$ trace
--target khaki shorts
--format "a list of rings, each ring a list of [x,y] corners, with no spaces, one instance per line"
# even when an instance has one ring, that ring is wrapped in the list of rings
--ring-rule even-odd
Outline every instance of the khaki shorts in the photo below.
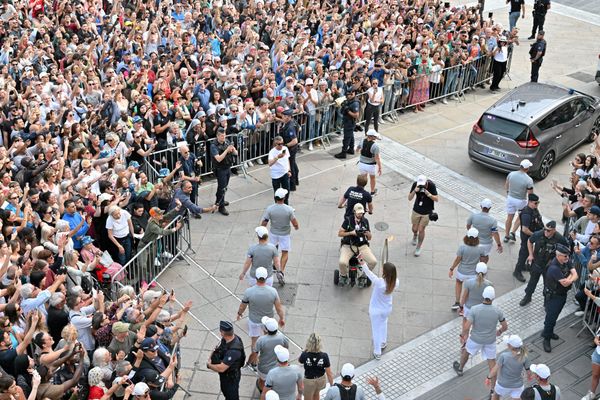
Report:
[[[412,225],[418,225],[416,226],[426,227],[429,223],[429,215],[423,215],[416,213],[413,209],[411,216],[411,221]]]
[[[322,377],[311,379],[304,378],[304,397],[309,399],[313,397],[313,395],[318,393],[326,387],[326,376],[325,373]]]

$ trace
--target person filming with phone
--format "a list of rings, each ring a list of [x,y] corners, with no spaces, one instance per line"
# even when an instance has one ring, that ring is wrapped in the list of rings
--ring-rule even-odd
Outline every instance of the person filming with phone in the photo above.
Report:
[[[274,193],[277,189],[282,188],[289,192],[288,193],[285,198],[284,202],[288,205],[289,195],[291,171],[289,157],[290,157],[288,148],[284,144],[284,139],[280,136],[275,136],[273,144],[273,148],[269,151],[268,158],[268,162]]]

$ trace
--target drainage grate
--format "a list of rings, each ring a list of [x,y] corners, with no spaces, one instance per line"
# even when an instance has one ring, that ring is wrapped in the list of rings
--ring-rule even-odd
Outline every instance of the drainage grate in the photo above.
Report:
[[[385,222],[378,222],[374,224],[375,229],[379,231],[385,231],[389,229],[389,225]]]
[[[595,79],[594,75],[584,72],[577,72],[567,75],[567,76],[585,83],[590,83],[595,81]]]
[[[298,284],[287,284],[287,283],[283,286],[276,287],[280,298],[280,300],[282,305],[287,306],[293,306],[297,295]]]

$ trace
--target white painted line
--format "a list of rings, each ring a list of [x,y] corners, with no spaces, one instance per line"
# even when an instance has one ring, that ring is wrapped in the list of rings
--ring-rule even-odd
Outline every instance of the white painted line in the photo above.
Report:
[[[595,25],[600,27],[600,15],[595,14],[585,11],[553,2],[551,7],[550,12],[557,14],[575,19],[579,21]],[[599,5],[598,5],[600,10],[600,3]]]
[[[402,144],[406,145],[409,145],[434,137],[453,130],[474,124],[475,121],[470,121],[459,125],[439,131],[411,141]]]

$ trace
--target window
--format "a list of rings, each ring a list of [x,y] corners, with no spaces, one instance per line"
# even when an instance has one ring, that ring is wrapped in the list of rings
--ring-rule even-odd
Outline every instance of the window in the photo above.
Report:
[[[501,136],[510,138],[515,140],[521,136],[526,129],[525,125],[489,114],[484,114],[481,120],[481,127],[484,131],[496,134]]]
[[[555,109],[548,115],[538,124],[538,128],[542,131],[550,129],[558,125],[563,124],[570,121],[575,117],[573,101],[569,101]]]

